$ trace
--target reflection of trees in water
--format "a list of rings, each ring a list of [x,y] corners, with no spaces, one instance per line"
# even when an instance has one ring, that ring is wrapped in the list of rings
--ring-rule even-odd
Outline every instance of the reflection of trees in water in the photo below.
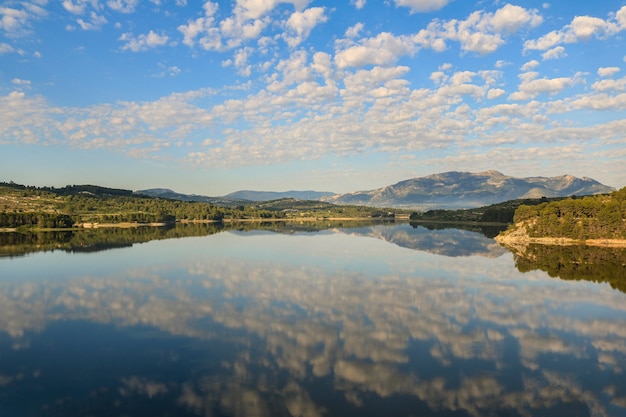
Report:
[[[538,269],[545,271],[552,277],[556,277],[566,280],[582,280],[596,282],[607,282],[614,288],[626,293],[626,248],[594,247],[579,245],[564,246],[531,244],[521,250],[515,250],[515,264],[520,272],[526,272]]]
[[[499,256],[507,251],[493,241],[489,236],[497,234],[498,227],[492,228],[487,226],[426,223],[398,224],[393,221],[350,221],[284,222],[187,223],[174,226],[152,227],[147,226],[123,228],[113,227],[74,230],[70,231],[50,231],[35,233],[0,233],[0,256],[18,256],[34,252],[60,250],[70,252],[91,252],[131,246],[136,243],[142,243],[155,240],[189,237],[206,236],[226,231],[248,232],[265,231],[283,234],[312,233],[328,230],[342,230],[350,234],[359,234],[381,239],[408,248],[448,256],[467,256],[479,254],[492,257]]]
[[[303,232],[316,232],[333,228],[351,228],[368,226],[385,223],[380,221],[288,222],[277,221],[273,222],[234,222],[188,223],[158,227],[147,226],[135,227],[109,227],[73,230],[69,231],[49,231],[34,233],[24,233],[18,232],[0,233],[0,256],[19,256],[34,252],[60,250],[71,252],[95,252],[103,250],[132,246],[132,244],[165,239],[206,236],[225,231],[234,231],[249,232],[257,230],[288,234]]]
[[[60,250],[70,252],[95,252],[104,250],[131,246],[135,243],[142,243],[154,240],[207,235],[218,233],[223,227],[218,223],[212,224],[188,224],[175,227],[168,226],[158,227],[151,226],[122,228],[114,227],[72,230],[73,231],[50,231],[35,233],[0,233],[0,256],[18,256],[34,252]]]
[[[414,228],[421,226],[430,230],[437,230],[454,229],[465,230],[480,233],[489,238],[493,238],[508,227],[506,224],[496,225],[487,225],[476,222],[477,223],[448,223],[442,222],[438,223],[434,222],[410,222],[411,226]]]
[[[485,234],[480,228],[469,225],[459,225],[439,223],[410,223],[410,228],[407,224],[388,227],[374,227],[364,230],[361,234],[379,238],[399,246],[450,257],[469,256],[483,256],[493,258],[500,256],[508,251]]]

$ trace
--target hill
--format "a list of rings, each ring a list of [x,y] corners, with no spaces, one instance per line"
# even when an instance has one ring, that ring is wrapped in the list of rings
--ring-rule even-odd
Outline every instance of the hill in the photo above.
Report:
[[[138,190],[133,194],[140,196],[145,196],[190,202],[200,202],[229,207],[236,206],[245,203],[249,203],[248,200],[239,198],[219,197],[213,197],[194,194],[187,194],[179,193],[167,188],[152,188],[150,189]]]
[[[319,200],[336,194],[329,192],[307,191],[289,191],[283,192],[263,191],[241,190],[219,197],[215,197],[193,194],[182,194],[166,188],[151,188],[153,189],[138,190],[135,194],[142,195],[146,195],[151,197],[172,199],[184,201],[204,202],[224,206],[232,206],[246,203],[271,201],[283,199],[312,200]]]
[[[357,219],[376,219],[393,218],[398,214],[408,217],[409,213],[398,209],[380,209],[362,206],[339,206],[324,202],[293,199],[283,199],[266,202],[239,202],[235,205],[227,206],[198,201],[185,201],[162,197],[153,197],[128,191],[90,185],[59,188],[45,187],[41,188],[10,183],[0,183],[0,231],[13,231],[18,228],[65,229],[75,226],[92,227],[100,227],[124,224],[129,227],[141,224],[170,224],[176,221],[189,222],[272,220]],[[167,194],[167,190],[159,194]]]
[[[558,244],[569,243],[584,243],[590,245],[626,245],[626,187],[607,195],[590,196],[582,198],[570,198],[559,201],[549,202],[534,206],[521,206],[515,211],[514,224],[496,238],[507,245],[524,245],[530,243],[554,243]]]
[[[564,199],[566,197],[556,197],[550,198],[542,197],[540,198],[531,198],[512,200],[475,208],[451,210],[441,209],[428,210],[424,212],[413,212],[410,216],[410,221],[415,222],[424,222],[489,223],[493,223],[508,224],[513,223],[514,216],[516,211],[520,206],[525,205],[531,206],[542,204],[546,202],[557,201]]]
[[[565,197],[575,195],[590,195],[610,192],[615,190],[589,178],[579,178],[569,175],[553,177],[538,177],[518,178],[507,176],[497,171],[493,170],[479,173],[459,172],[454,171],[406,180],[386,187],[368,191],[362,191],[325,197],[323,201],[339,204],[351,204],[382,207],[411,208],[420,210],[474,208],[511,200],[547,197]]]

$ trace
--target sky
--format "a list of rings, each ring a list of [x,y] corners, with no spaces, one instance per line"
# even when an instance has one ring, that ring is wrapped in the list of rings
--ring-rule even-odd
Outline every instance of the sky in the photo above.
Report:
[[[626,187],[626,0],[507,1],[493,0],[348,0],[342,1],[286,0],[201,1],[197,0],[3,0],[0,4],[0,180],[39,186],[90,184],[129,189],[169,188],[179,192],[218,196],[244,189],[271,191],[304,190],[343,192],[374,189],[408,179],[448,171],[480,172],[493,169],[515,177],[570,175],[589,177],[616,188]]]

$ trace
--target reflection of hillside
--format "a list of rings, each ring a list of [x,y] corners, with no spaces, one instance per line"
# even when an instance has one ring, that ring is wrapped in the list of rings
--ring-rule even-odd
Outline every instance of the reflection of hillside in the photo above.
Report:
[[[512,248],[515,255],[515,264],[521,273],[539,269],[545,271],[551,276],[567,280],[582,280],[596,282],[607,282],[614,288],[626,293],[626,248],[592,247],[577,245],[564,246],[531,244],[521,249]]]
[[[499,234],[499,233],[507,228],[507,224],[497,225],[493,225],[476,222],[457,223],[443,222],[432,222],[422,221],[420,222],[410,222],[411,226],[415,227],[421,226],[426,228],[429,230],[458,229],[480,233],[489,238],[493,238]]]
[[[116,274],[100,276],[98,264],[81,276],[64,280],[0,281],[0,317],[10,318],[0,321],[0,356],[15,358],[49,342],[42,338],[52,329],[64,339],[48,345],[73,352],[85,363],[100,360],[100,350],[112,361],[104,366],[107,378],[119,385],[106,390],[90,385],[85,389],[112,402],[127,404],[129,398],[150,399],[182,406],[189,414],[173,412],[169,415],[238,416],[326,416],[429,415],[434,416],[563,415],[625,416],[626,384],[621,384],[626,356],[626,305],[623,294],[601,287],[590,289],[541,278],[518,280],[512,267],[500,259],[431,259],[433,263],[408,260],[404,253],[388,262],[398,267],[391,272],[358,271],[338,266],[329,271],[333,256],[323,266],[291,263],[299,241],[290,236],[272,236],[253,245],[244,236],[215,235],[200,256],[186,259],[173,242],[165,270],[140,264]],[[4,390],[33,385],[37,371],[50,384],[64,377],[36,362],[24,362],[11,375],[0,365]],[[328,251],[350,257],[372,246],[369,240],[330,235],[320,243],[332,246],[333,238],[342,240]],[[76,344],[88,347],[89,322],[106,337],[103,349],[74,348],[63,323],[83,322]],[[284,243],[285,253],[272,260],[242,256],[270,243]],[[589,317],[571,313],[578,305],[601,307],[606,314]],[[156,367],[146,366],[136,352],[155,361]],[[210,249],[218,246],[229,255],[213,255]],[[93,376],[84,383],[94,385]],[[382,246],[373,241],[375,251]]]
[[[157,240],[210,235],[224,231],[240,231],[249,232],[259,230],[287,234],[307,232],[317,232],[334,228],[351,228],[369,226],[384,223],[379,221],[285,222],[244,222],[222,223],[192,223],[178,224],[174,227],[169,226],[161,227],[135,227],[129,228],[113,227],[59,231],[50,231],[35,233],[0,233],[0,257],[7,257],[20,256],[34,252],[59,250],[70,252],[95,252],[110,249],[129,247],[134,244]]]
[[[209,224],[187,224],[174,227],[147,227],[119,228],[115,227],[107,228],[83,229],[68,231],[51,231],[36,233],[0,233],[0,256],[19,256],[34,252],[59,250],[69,252],[96,252],[109,249],[129,247],[136,243],[141,243],[156,240],[195,236],[202,236],[217,233],[222,230],[222,225],[215,223]]]
[[[436,224],[421,225],[413,224],[399,224],[399,225],[384,227],[378,226],[356,229],[344,230],[347,234],[362,235],[378,238],[402,247],[450,257],[469,256],[481,256],[492,258],[500,256],[508,251],[492,239],[487,237],[479,231],[462,229],[463,226]]]

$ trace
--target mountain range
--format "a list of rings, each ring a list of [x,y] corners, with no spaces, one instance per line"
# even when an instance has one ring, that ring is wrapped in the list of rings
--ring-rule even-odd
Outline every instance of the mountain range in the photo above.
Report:
[[[492,170],[478,173],[460,172],[453,171],[402,181],[386,187],[368,191],[362,191],[332,196],[323,200],[337,204],[349,204],[384,207],[431,209],[436,208],[457,209],[478,207],[516,199],[550,197],[565,197],[575,195],[590,195],[612,192],[614,188],[606,186],[590,178],[579,178],[569,175],[550,177],[539,177],[517,178],[505,175],[497,171]]]
[[[247,201],[266,201],[284,198],[291,198],[305,200],[318,200],[341,205],[359,205],[379,207],[390,207],[425,210],[430,209],[455,209],[479,207],[510,200],[528,198],[581,196],[614,192],[614,188],[587,177],[579,178],[569,175],[550,177],[536,177],[518,178],[505,175],[495,170],[475,173],[454,171],[401,181],[395,184],[372,190],[338,194],[328,192],[306,191],[273,192],[267,191],[238,191],[222,197],[212,197],[180,194],[168,189],[156,189],[140,190],[135,193],[164,198],[172,198],[188,201],[202,201],[217,204],[234,204]]]
[[[260,191],[242,190],[227,195],[224,197],[233,199],[255,201],[269,201],[284,198],[290,198],[302,200],[318,200],[335,195],[335,193],[330,192],[308,191],[290,191],[284,192]]]

